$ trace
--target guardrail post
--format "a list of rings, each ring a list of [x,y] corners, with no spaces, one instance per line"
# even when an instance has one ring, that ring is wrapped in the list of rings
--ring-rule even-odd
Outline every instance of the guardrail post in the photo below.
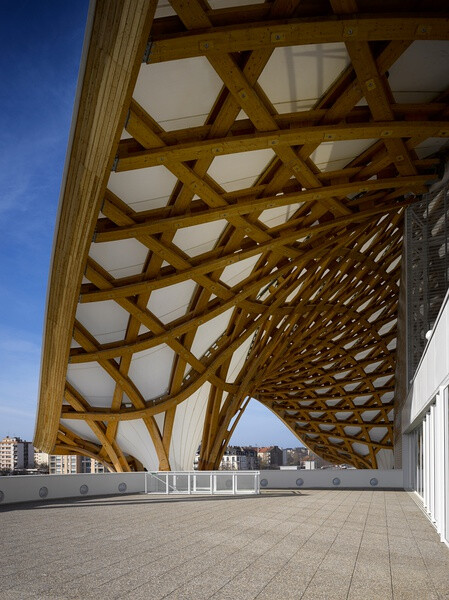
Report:
[[[166,477],[166,493],[168,496],[169,492],[169,481],[168,472],[165,473]]]
[[[187,474],[188,479],[188,483],[187,488],[188,495],[191,495],[191,474],[189,471]]]
[[[210,477],[210,493],[212,496],[213,492],[213,475],[211,472]]]

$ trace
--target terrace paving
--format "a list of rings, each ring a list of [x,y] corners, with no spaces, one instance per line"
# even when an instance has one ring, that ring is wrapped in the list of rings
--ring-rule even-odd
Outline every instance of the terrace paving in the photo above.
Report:
[[[122,599],[213,600],[289,599],[318,600],[449,599],[449,551],[410,494],[398,491],[285,490],[244,497],[168,497],[139,495],[43,502],[0,507],[0,600],[41,599]]]

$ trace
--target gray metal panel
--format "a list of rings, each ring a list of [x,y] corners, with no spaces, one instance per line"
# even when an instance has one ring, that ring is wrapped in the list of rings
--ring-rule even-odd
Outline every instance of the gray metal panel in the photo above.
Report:
[[[407,268],[408,292],[407,305],[408,321],[407,325],[408,333],[408,380],[410,381],[417,367],[426,344],[426,333],[432,329],[442,304],[449,285],[448,266],[449,262],[448,251],[448,242],[449,228],[448,217],[449,187],[447,186],[440,190],[426,195],[418,202],[407,209],[406,220]]]

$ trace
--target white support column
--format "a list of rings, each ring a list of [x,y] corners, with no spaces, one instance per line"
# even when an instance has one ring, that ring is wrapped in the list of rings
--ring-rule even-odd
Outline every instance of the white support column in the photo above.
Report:
[[[404,488],[410,490],[415,489],[413,484],[415,480],[414,473],[416,470],[415,460],[416,438],[416,433],[414,430],[411,434],[402,434],[402,463],[404,482]]]
[[[442,412],[443,444],[442,448],[443,452],[443,470],[442,500],[441,521],[441,540],[449,546],[449,390],[447,386],[443,391],[442,398]]]
[[[435,448],[436,428],[435,410],[435,403],[430,408],[430,421],[429,428],[430,426],[429,437],[429,485],[430,489],[429,498],[430,499],[429,506],[432,520],[434,521],[435,511],[435,477],[436,473]]]
[[[436,398],[435,413],[435,438],[434,451],[435,473],[435,485],[434,514],[434,519],[437,524],[438,528],[441,534],[441,526],[444,510],[443,502],[445,481],[444,472],[444,387],[440,387],[439,391]]]
[[[429,415],[426,416],[423,423],[423,497],[423,503],[426,510],[428,511],[429,504],[428,489],[429,491],[428,480],[428,433],[429,419]]]

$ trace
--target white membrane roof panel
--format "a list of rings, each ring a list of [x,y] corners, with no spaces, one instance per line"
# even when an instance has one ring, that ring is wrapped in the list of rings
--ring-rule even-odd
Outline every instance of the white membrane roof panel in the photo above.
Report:
[[[172,7],[171,6],[168,0],[159,0],[155,14],[155,19],[157,19],[176,15],[176,13]]]
[[[270,227],[274,227],[283,224],[290,219],[290,218],[301,205],[301,203],[297,203],[290,205],[271,208],[266,210],[260,215],[259,220],[266,225]]]
[[[389,84],[392,90],[394,98],[398,103],[418,103],[431,101],[449,86],[449,41],[438,41],[418,40],[413,42],[389,70]]]
[[[86,422],[80,420],[66,419],[61,419],[61,424],[66,427],[77,435],[86,440],[94,443],[98,444],[100,443],[98,439],[89,426]]]
[[[226,378],[226,383],[234,383],[237,377],[240,373],[244,364],[249,350],[254,336],[250,336],[247,340],[245,340],[233,354],[228,370]]]
[[[126,239],[111,242],[93,243],[90,248],[89,256],[99,264],[116,278],[121,278],[141,273],[149,250],[142,244],[134,239]]]
[[[243,260],[227,266],[223,271],[220,277],[220,280],[231,287],[235,286],[249,276],[251,273],[260,256],[259,254],[254,256],[250,257]]]
[[[81,363],[79,364],[69,364],[67,372],[67,380],[92,406],[101,407],[110,407],[115,387],[115,380],[97,363]]]
[[[341,141],[335,142],[324,142],[309,156],[320,170],[326,172],[341,169],[344,167],[362,152],[374,144],[377,141],[373,139],[366,140]]]
[[[168,346],[162,343],[162,345],[140,352],[134,354],[131,363],[129,371],[129,376],[146,400],[158,397],[167,391],[169,384],[175,352]]]
[[[155,415],[154,414],[154,418],[159,428],[160,432],[163,432],[163,428],[165,420],[165,416],[166,414],[167,413],[163,412]]]
[[[345,426],[344,428],[345,434],[351,437],[352,437],[359,434],[361,430],[361,428],[360,427],[352,426]]]
[[[394,468],[394,455],[392,450],[386,449],[380,449],[376,454],[378,469],[390,469]]]
[[[244,5],[248,5],[261,4],[261,0],[243,0],[245,1],[239,0],[209,0],[208,4],[209,4],[210,8],[214,10],[217,9],[221,9],[225,8],[236,7]]]
[[[362,420],[365,422],[369,422],[371,421],[378,416],[379,412],[380,411],[375,409],[373,410],[368,410],[362,413],[361,414]]]
[[[165,324],[175,320],[185,315],[187,311],[194,291],[197,285],[193,280],[188,280],[174,285],[156,290],[152,291],[147,307],[157,318]]]
[[[253,185],[261,172],[274,159],[275,155],[271,149],[266,149],[226,155],[215,157],[208,171],[208,175],[212,177],[226,192],[231,192],[236,190],[248,188]]]
[[[173,428],[173,433],[170,448],[170,455],[169,457],[172,470],[192,470],[195,454],[201,440],[204,419],[211,383],[206,383],[191,396],[186,400],[177,406]]]
[[[349,64],[349,58],[344,43],[330,43],[280,48],[276,48],[259,78],[258,82],[279,113],[287,113],[300,110],[310,110],[338,76]]]
[[[191,348],[191,352],[199,359],[225,331],[228,325],[231,316],[233,312],[233,308],[231,308],[214,318],[200,326],[197,330],[194,341]]]
[[[146,65],[141,66],[134,92],[133,97],[144,109],[163,129],[167,131],[203,125],[223,85],[221,80],[204,56],[186,59]]]
[[[177,179],[165,166],[154,166],[135,170],[120,172],[111,172],[107,188],[137,212],[158,208],[166,206],[177,180]]]
[[[445,138],[429,138],[418,145],[415,149],[417,154],[420,159],[424,158],[438,152],[444,148],[445,146],[449,146],[448,140]]]
[[[375,442],[380,442],[385,436],[388,432],[388,429],[385,427],[375,427],[370,430],[369,435],[370,435],[370,439]]]
[[[157,470],[159,467],[159,462],[155,448],[145,423],[140,419],[136,420],[119,422],[116,438],[117,443],[124,453],[136,457],[144,466],[148,470]]]
[[[354,451],[358,454],[362,456],[365,456],[369,454],[369,447],[365,444],[355,442],[351,444]]]
[[[197,256],[213,249],[228,223],[225,219],[212,222],[192,226],[177,230],[173,240],[174,244],[191,257]]]
[[[125,334],[129,318],[129,313],[122,308],[115,301],[109,300],[99,302],[79,304],[77,307],[76,318],[96,339],[101,344],[117,341],[123,339]]]

